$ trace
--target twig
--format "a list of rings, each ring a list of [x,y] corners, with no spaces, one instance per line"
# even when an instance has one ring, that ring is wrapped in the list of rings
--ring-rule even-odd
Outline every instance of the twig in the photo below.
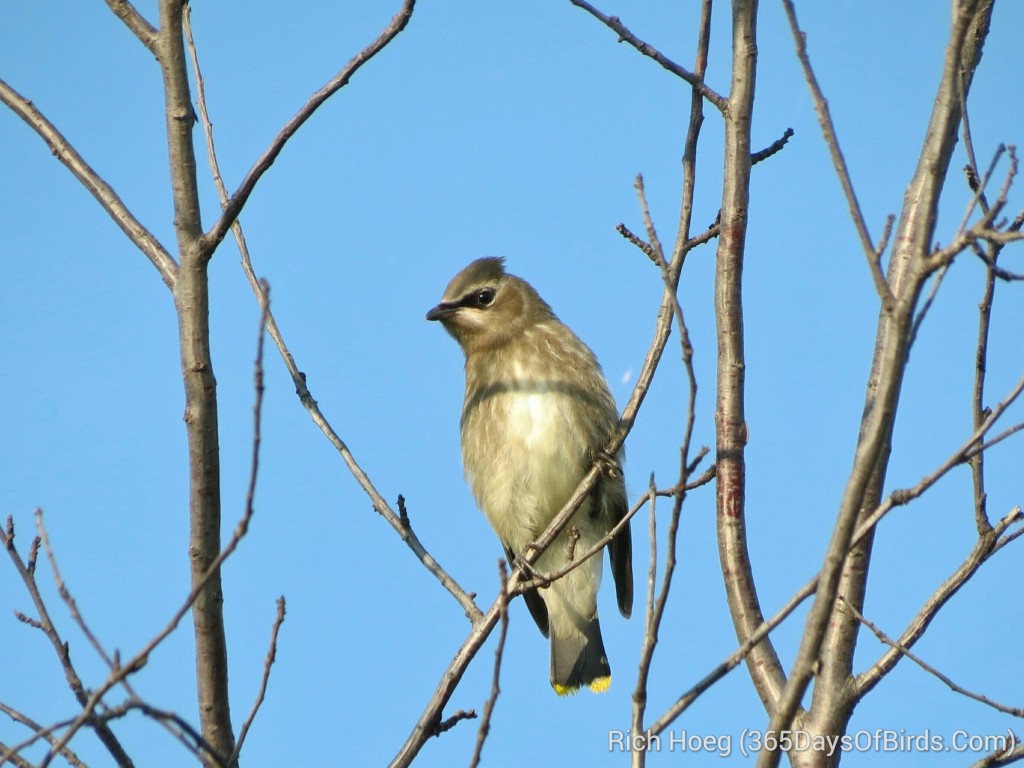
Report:
[[[986,214],[991,209],[985,196],[985,190],[993,175],[1000,159],[1007,150],[1007,145],[999,144],[980,183],[975,176],[971,185],[972,178],[967,179],[972,189],[973,195],[969,201],[961,221],[956,230],[957,234],[964,232],[975,207],[980,204]],[[1011,147],[1011,159],[1013,150]]]
[[[324,102],[348,83],[360,68],[388,45],[408,25],[416,0],[404,0],[402,7],[376,39],[358,53],[329,81],[309,98],[296,114],[288,121],[253,165],[223,208],[222,214],[204,237],[205,246],[211,253],[226,235],[231,225],[237,218],[259,180],[274,162],[287,142]]]
[[[650,504],[648,519],[649,559],[644,617],[645,623],[639,661],[637,667],[637,679],[632,698],[632,710],[631,729],[634,734],[645,733],[644,724],[648,695],[648,679],[657,638],[653,631],[657,601],[656,596],[658,558],[657,533],[657,496],[654,471],[649,476],[649,488],[645,498]],[[644,754],[646,750],[635,750],[631,758],[633,768],[642,768],[646,761]]]
[[[651,498],[650,492],[645,492],[633,505],[623,518],[585,552],[573,561],[550,573],[538,572],[531,568],[530,572],[535,576],[527,581],[520,581],[513,590],[516,595],[532,589],[547,586],[579,567],[600,552],[626,527],[639,511]],[[677,484],[667,489],[656,490],[654,495],[664,497],[676,497],[682,492],[688,492],[707,484],[715,477],[715,469],[713,465],[700,475],[695,481],[686,483],[683,487]],[[706,455],[708,448],[701,448],[701,456]]]
[[[271,637],[265,661],[259,690],[255,701],[250,712],[241,729],[233,752],[228,761],[228,766],[235,766],[250,728],[264,700],[269,681],[271,668],[276,659],[277,641],[279,631],[285,619],[286,609],[286,603],[283,595],[277,599],[277,606],[276,615],[272,626]]]
[[[373,507],[392,527],[425,567],[458,602],[471,622],[477,623],[483,615],[471,595],[454,580],[425,548],[409,524],[408,518],[394,512],[359,465],[348,447],[329,423],[307,387],[305,374],[300,371],[284,339],[273,313],[266,303],[253,267],[240,222],[236,218],[231,226],[241,258],[242,267],[259,304],[267,312],[267,329],[294,383],[298,397],[316,425],[338,451],[349,470],[372,501]],[[190,23],[190,6],[186,6],[184,25],[187,46],[196,78],[199,115],[204,132],[210,169],[222,206],[226,208],[229,203],[228,193],[221,176],[205,94],[205,84],[199,63]]]
[[[972,249],[977,257],[990,269],[994,277],[1005,282],[1011,282],[1024,281],[1024,273],[1013,272],[1000,267],[993,259],[993,257],[986,254],[982,248],[976,244],[972,244]],[[992,243],[997,246],[1003,245],[998,243]]]
[[[500,693],[499,680],[503,654],[508,628],[508,601],[509,597],[508,584],[508,574],[504,560],[499,560],[498,567],[501,592],[499,594],[504,596],[500,608],[500,627],[495,654],[495,659],[492,677],[492,686],[490,695],[483,708],[483,713],[477,734],[476,744],[473,755],[469,764],[470,768],[476,768],[479,764],[484,743],[489,733],[491,718],[496,701]]]
[[[477,715],[475,710],[463,710],[459,709],[455,714],[448,718],[437,723],[433,729],[430,735],[436,737],[450,730],[461,721],[471,719],[476,719]]]
[[[1007,529],[1020,523],[1024,518],[1018,506],[995,525],[992,529],[979,535],[973,549],[953,574],[943,582],[935,592],[925,603],[901,634],[898,643],[905,648],[912,647],[923,635],[936,615],[989,558],[1024,531],[1021,527],[1014,535],[1000,538]],[[864,697],[900,660],[901,654],[894,650],[885,654],[868,669],[857,675],[854,681],[854,695],[857,700]]]
[[[969,204],[952,243],[944,248],[937,249],[928,257],[927,268],[933,271],[950,262],[966,248],[979,240],[985,240],[997,244],[1004,244],[1024,237],[1019,231],[993,229],[993,222],[1006,205],[1009,192],[1018,170],[1019,164],[1014,145],[1006,146],[1000,145],[983,182]],[[1000,192],[990,208],[984,211],[982,217],[969,229],[965,229],[967,221],[984,188],[990,178],[999,159],[1005,150],[1010,158],[1010,164]]]
[[[656,735],[662,732],[706,691],[737,666],[778,626],[795,611],[795,609],[816,591],[819,577],[816,575],[791,597],[789,601],[770,619],[762,621],[736,651],[735,651],[697,683],[679,697],[646,732],[652,735]]]
[[[783,149],[795,132],[792,128],[787,128],[781,137],[765,148],[751,154],[751,165],[754,165],[769,158]]]
[[[827,102],[814,73],[807,50],[805,33],[800,29],[792,0],[782,0],[796,46],[797,55],[813,98],[822,133],[849,207],[849,211],[863,248],[878,295],[886,312],[891,311],[894,297],[880,265],[880,249],[874,245],[856,195],[846,162],[840,147],[837,135]]]
[[[841,595],[838,597],[848,610],[882,642],[915,663],[925,671],[938,679],[946,685],[953,691],[993,708],[1000,712],[1017,717],[1024,717],[1024,708],[1010,707],[994,701],[983,695],[972,692],[958,685],[942,672],[924,661],[901,643],[892,639],[876,625],[865,617],[861,612]]]
[[[133,698],[95,717],[104,722],[124,717],[134,711],[138,711],[144,715],[166,726],[173,733],[175,728],[180,730],[182,743],[197,758],[209,758],[215,765],[227,768],[227,764],[224,759],[190,723],[175,712],[158,708],[137,698]]]
[[[688,492],[704,485],[705,485],[715,478],[716,474],[716,467],[713,463],[696,479],[687,483],[683,490]],[[679,494],[681,489],[677,484],[667,488],[657,490],[656,495],[660,497],[674,497]],[[710,451],[706,446],[702,446],[697,458],[700,459]]]
[[[998,540],[993,548],[993,553],[1000,551],[1003,547],[1008,545],[1024,534],[1024,526],[1014,531],[1003,536]],[[1019,517],[1021,514],[1021,507],[1017,506],[1011,511],[1010,515],[1015,515]]]
[[[654,263],[658,264],[658,258],[651,245],[630,230],[623,222],[616,226],[616,230],[626,239],[638,248]]]
[[[8,747],[4,742],[0,742],[0,766],[9,762],[17,768],[34,768],[30,762],[14,753],[16,748]]]
[[[98,655],[106,664],[108,668],[114,668],[114,663],[84,620],[79,611],[76,602],[70,593],[62,577],[55,558],[43,520],[43,512],[41,508],[36,508],[35,516],[38,533],[37,539],[41,544],[51,567],[52,574],[60,596],[66,605],[73,619]]]
[[[52,153],[79,181],[93,196],[115,223],[154,265],[167,287],[173,289],[177,275],[178,266],[174,259],[154,235],[137,220],[114,190],[82,157],[54,125],[29,101],[0,78],[0,102],[4,103],[44,140]]]
[[[964,146],[968,159],[968,164],[964,167],[967,183],[972,192],[978,192],[981,188],[981,195],[979,201],[983,209],[988,209],[988,203],[978,178],[978,166],[974,148],[964,84],[961,77],[957,90],[957,95],[961,112],[961,120],[963,131]]]
[[[696,245],[691,243],[690,232],[694,208],[694,198],[697,176],[697,152],[704,116],[703,111],[704,101],[698,88],[691,88],[689,120],[682,155],[682,184],[679,221],[670,264],[673,285],[677,285],[686,256]],[[705,81],[711,38],[712,0],[701,0],[701,7],[695,55],[694,74],[701,82]]]
[[[986,265],[986,278],[979,306],[978,332],[975,355],[975,374],[972,392],[972,419],[976,429],[985,418],[985,388],[991,319],[996,279],[1024,279],[1024,275],[1016,276],[999,267],[997,262],[1002,246],[990,241],[988,254],[976,243],[972,244],[972,249]],[[987,494],[985,488],[984,453],[980,451],[970,460],[974,495],[975,526],[980,537],[992,528],[987,511]],[[960,92],[964,143],[969,163],[964,169],[967,177],[968,186],[977,194],[983,212],[987,212],[990,206],[984,192],[984,184],[978,180],[978,171],[966,101],[961,85]],[[1019,231],[1024,221],[1024,216],[1019,216],[1008,226],[1008,231]]]
[[[652,252],[647,255],[664,271],[666,267],[665,259],[663,250],[650,214],[645,192],[644,183],[642,174],[638,174],[635,179],[634,185],[641,209],[642,218]],[[669,289],[674,297],[675,293],[670,283]]]
[[[84,707],[92,700],[84,686],[71,660],[69,646],[60,636],[52,621],[38,589],[34,576],[22,561],[14,545],[14,528],[13,519],[9,516],[7,520],[6,530],[0,533],[4,545],[35,606],[39,616],[38,622],[28,622],[42,631],[49,640],[61,663],[67,683],[77,702]],[[94,728],[98,737],[119,766],[124,767],[131,766],[132,762],[117,738],[105,723],[96,723]],[[54,754],[60,754],[70,737],[52,740],[50,752],[41,765],[47,764]],[[36,550],[38,545],[33,543],[32,549]]]
[[[654,60],[665,69],[683,79],[723,113],[727,113],[729,106],[728,100],[720,94],[711,89],[704,83],[702,78],[669,59],[651,45],[638,38],[622,23],[618,17],[605,15],[585,0],[569,0],[572,4],[586,11],[614,31],[619,36],[619,42],[626,42],[642,54]]]
[[[997,435],[989,440],[977,444],[965,452],[962,462],[966,463],[975,457],[981,454],[997,444],[1005,440],[1024,429],[1024,423],[1018,423],[1001,432]]]
[[[265,392],[263,360],[264,356],[264,343],[270,308],[270,286],[266,280],[260,280],[260,293],[262,298],[256,356],[254,363],[254,384],[253,429],[250,459],[250,470],[245,499],[245,513],[240,523],[245,526],[241,529],[239,538],[245,535],[249,521],[253,513],[256,485],[258,476],[261,441],[261,426],[262,406]]]
[[[56,740],[52,733],[52,729],[46,728],[26,715],[0,701],[0,710],[6,714],[13,720],[24,725],[39,737],[53,744]],[[20,745],[13,747],[6,747],[0,743],[0,767],[10,760],[22,760],[13,753],[24,748]],[[76,768],[88,768],[69,747],[63,747],[59,753],[70,765]],[[26,760],[25,765],[30,765]]]

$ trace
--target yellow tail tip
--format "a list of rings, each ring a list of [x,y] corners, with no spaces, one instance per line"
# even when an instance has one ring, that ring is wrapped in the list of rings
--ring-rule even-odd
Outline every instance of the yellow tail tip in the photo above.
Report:
[[[552,683],[552,687],[558,696],[563,697],[577,694],[581,687],[577,685],[566,685],[558,683]],[[610,675],[593,680],[589,685],[590,690],[595,693],[603,693],[609,689],[611,681]]]

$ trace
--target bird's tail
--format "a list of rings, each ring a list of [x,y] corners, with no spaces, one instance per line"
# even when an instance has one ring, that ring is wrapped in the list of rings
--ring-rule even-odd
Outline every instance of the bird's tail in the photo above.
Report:
[[[604,692],[609,687],[611,680],[610,668],[604,647],[598,618],[596,613],[592,620],[582,628],[573,625],[560,627],[553,624],[551,628],[551,663],[550,676],[552,687],[559,696],[574,694],[585,684],[595,693]]]

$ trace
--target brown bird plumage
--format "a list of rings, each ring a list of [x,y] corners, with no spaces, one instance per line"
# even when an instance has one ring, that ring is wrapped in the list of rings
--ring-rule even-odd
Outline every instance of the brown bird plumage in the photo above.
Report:
[[[465,473],[476,500],[512,558],[539,535],[562,508],[611,437],[619,421],[615,404],[594,354],[554,313],[528,282],[505,272],[502,258],[485,258],[472,262],[449,283],[441,302],[425,316],[440,321],[465,352],[466,390],[461,422],[462,454]],[[595,556],[550,586],[524,594],[529,609],[541,632],[551,638],[551,683],[559,694],[574,692],[583,684],[602,692],[610,683],[610,670],[601,635],[596,602],[602,571],[601,559]],[[605,474],[569,524],[535,564],[542,573],[552,573],[568,563],[571,549],[574,558],[584,554],[628,512],[619,452],[618,471]],[[630,530],[627,524],[612,540],[608,549],[620,612],[629,618],[633,597]],[[571,548],[567,532],[574,527],[581,534]]]

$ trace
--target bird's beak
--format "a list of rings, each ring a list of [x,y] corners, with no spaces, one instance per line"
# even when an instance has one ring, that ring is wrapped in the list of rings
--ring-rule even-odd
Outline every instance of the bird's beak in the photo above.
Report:
[[[442,320],[451,315],[457,308],[449,304],[443,302],[430,310],[426,314],[425,319],[429,321],[435,321]]]

